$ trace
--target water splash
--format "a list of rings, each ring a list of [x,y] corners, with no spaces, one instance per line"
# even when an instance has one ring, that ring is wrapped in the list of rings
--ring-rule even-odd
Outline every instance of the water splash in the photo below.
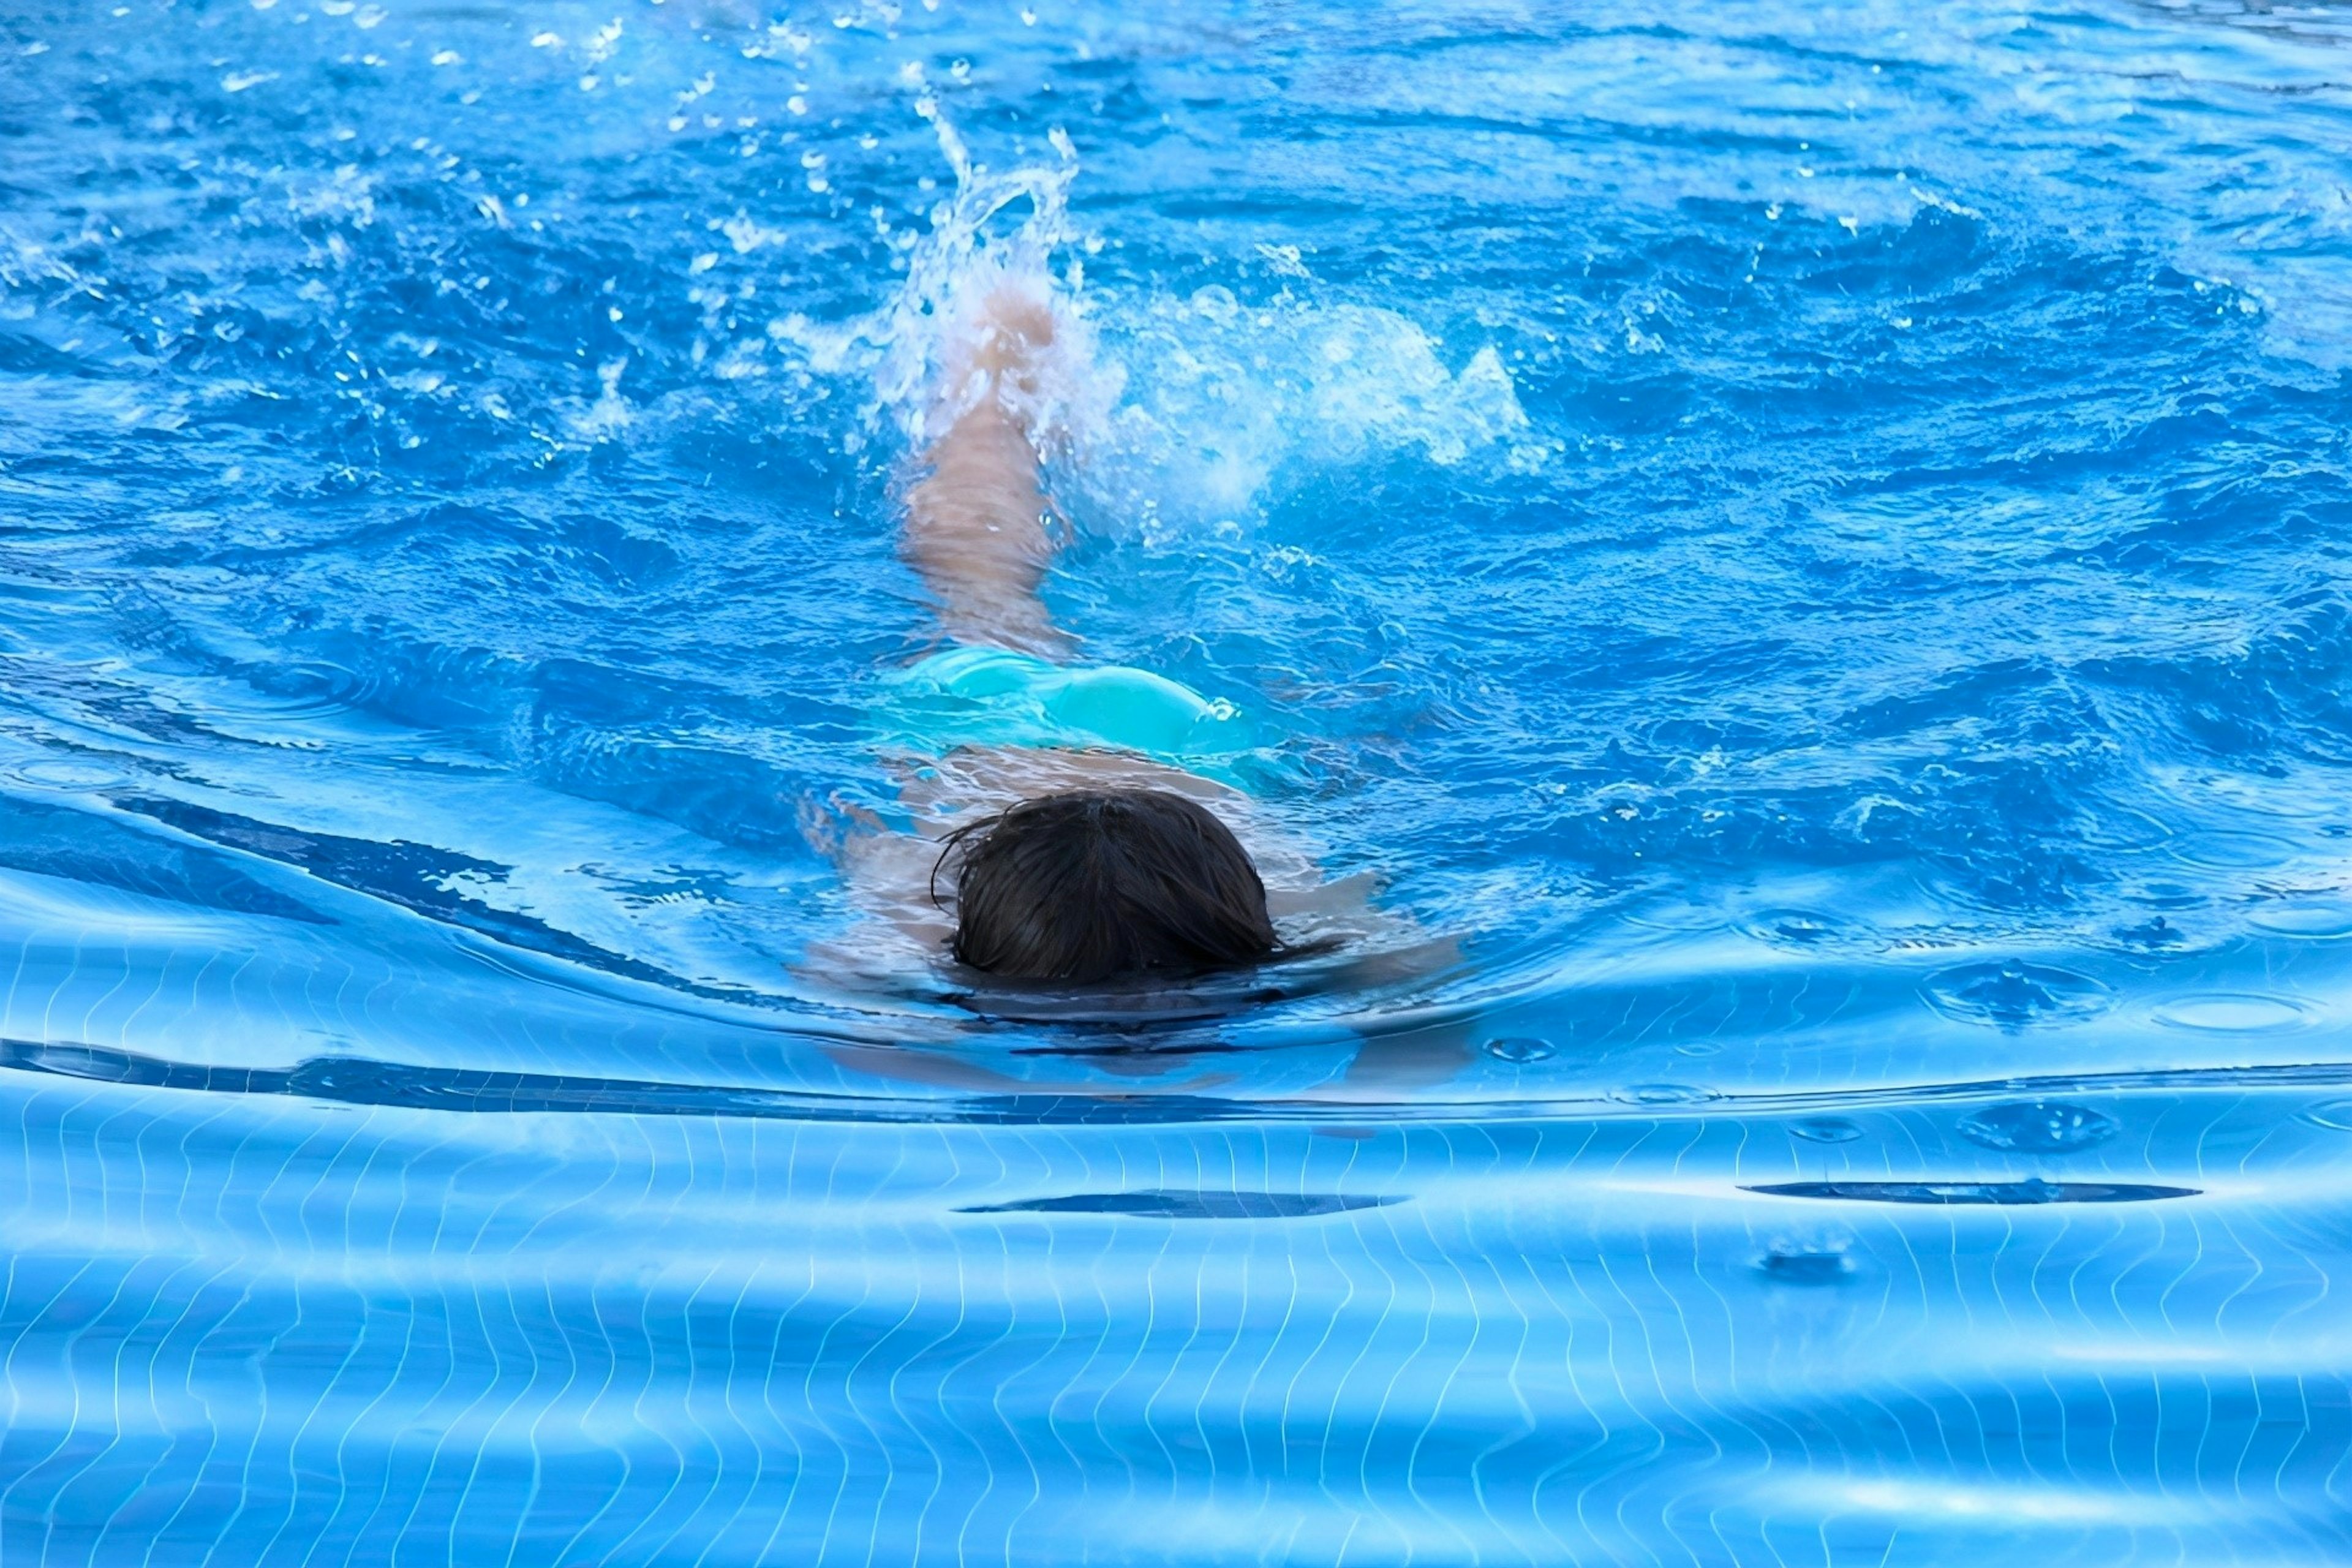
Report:
[[[1458,372],[1447,369],[1447,345],[1406,312],[1387,306],[1318,302],[1310,284],[1286,285],[1270,297],[1247,303],[1223,284],[1211,284],[1181,298],[1163,295],[1126,301],[1117,346],[1129,364],[1131,392],[1084,481],[1095,511],[1131,521],[1150,538],[1159,524],[1191,532],[1207,524],[1253,519],[1310,480],[1412,459],[1453,469],[1489,460],[1522,474],[1538,469],[1559,448],[1532,435],[1513,376],[1491,342],[1470,351]]]
[[[2337,1560],[2343,1384],[2310,1329],[2343,1294],[2345,900],[2341,391],[2271,352],[2312,310],[2280,263],[2326,275],[2336,68],[2149,7],[2018,28],[2006,10],[1580,10],[1577,28],[1464,33],[1437,11],[840,8],[793,23],[722,0],[535,16],[287,4],[28,11],[8,23],[15,142],[0,283],[5,936],[10,1421],[0,1556],[239,1561],[343,1550],[488,1563],[563,1547],[582,1562],[1224,1560],[1780,1561],[1793,1543],[1870,1562]],[[798,814],[871,778],[855,691],[909,622],[885,496],[974,290],[1041,295],[1091,352],[1063,381],[1066,497],[1087,533],[1054,580],[1087,636],[1295,721],[1281,800],[1462,947],[1463,984],[1434,998],[1238,997],[1184,1017],[1026,1016],[979,996],[862,1012],[786,980],[836,889]],[[2063,1144],[2092,1105],[2126,1130],[2084,1154]],[[2027,1105],[1999,1150],[1960,1126]]]
[[[1930,977],[1926,986],[1927,999],[1939,1011],[1955,1019],[2013,1029],[2075,1021],[2097,1016],[2113,1005],[2113,992],[2098,980],[2057,966],[2011,961],[1960,965]]]
[[[1117,365],[1100,361],[1083,306],[1085,235],[1070,216],[1069,195],[1080,167],[1076,147],[1058,126],[1047,136],[1058,162],[1017,163],[1001,172],[977,162],[945,109],[927,89],[914,100],[913,111],[930,125],[955,184],[929,212],[929,230],[912,237],[903,254],[904,277],[897,289],[875,310],[831,329],[790,316],[772,330],[803,351],[812,368],[830,374],[855,372],[871,382],[867,421],[894,427],[908,444],[920,445],[938,416],[952,409],[957,389],[942,386],[990,298],[1012,289],[1050,310],[1056,329],[1021,409],[1048,455],[1083,447],[1106,422],[1124,380]]]
[[[1318,301],[1297,247],[1262,247],[1281,289],[1251,304],[1220,283],[1177,297],[1155,291],[1100,298],[1089,289],[1086,259],[1102,242],[1074,216],[1071,198],[1082,167],[1077,147],[1059,126],[1047,134],[1057,161],[1018,163],[999,171],[978,160],[947,110],[916,76],[913,111],[930,126],[954,188],[929,209],[928,231],[908,237],[901,284],[877,309],[834,327],[791,315],[770,328],[821,374],[859,374],[871,384],[866,418],[919,445],[941,410],[936,401],[972,322],[991,296],[1009,288],[1051,310],[1057,332],[1026,414],[1046,457],[1066,459],[1061,479],[1082,518],[1112,531],[1196,526],[1257,511],[1297,478],[1412,456],[1446,468],[1491,455],[1520,473],[1535,471],[1561,447],[1534,434],[1511,373],[1494,343],[1480,343],[1452,371],[1441,341],[1409,315],[1390,307]],[[1113,341],[1097,331],[1096,303],[1119,321]]]

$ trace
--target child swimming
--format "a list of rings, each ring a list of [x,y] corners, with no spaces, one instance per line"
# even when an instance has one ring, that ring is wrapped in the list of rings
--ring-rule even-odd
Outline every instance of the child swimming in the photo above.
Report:
[[[922,428],[921,477],[906,489],[901,551],[929,590],[944,648],[884,679],[883,749],[896,757],[914,832],[859,834],[839,847],[861,900],[928,949],[996,980],[1089,985],[1120,982],[1180,982],[1337,947],[1395,920],[1372,913],[1364,879],[1325,884],[1309,860],[1265,827],[1225,767],[1251,743],[1234,708],[1149,670],[1068,663],[1076,641],[1053,623],[1039,591],[1056,548],[1062,516],[1045,489],[1040,451],[1060,440],[1052,380],[1065,338],[1044,285],[1002,279],[954,326]],[[1299,928],[1290,940],[1276,932],[1277,915]]]

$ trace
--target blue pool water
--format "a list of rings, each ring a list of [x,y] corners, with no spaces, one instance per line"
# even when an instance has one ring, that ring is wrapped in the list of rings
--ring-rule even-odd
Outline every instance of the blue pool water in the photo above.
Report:
[[[0,22],[0,1562],[31,1564],[2339,1563],[2352,1554],[2352,24],[2292,3],[1140,4],[31,0]],[[1438,973],[1213,1009],[1004,1019],[918,971],[879,989],[841,973],[861,928],[825,845],[894,794],[869,742],[876,679],[926,646],[892,504],[942,302],[991,266],[1045,270],[1094,342],[1055,480],[1077,531],[1047,593],[1092,659],[1165,671],[1250,716],[1259,810],[1459,955]]]

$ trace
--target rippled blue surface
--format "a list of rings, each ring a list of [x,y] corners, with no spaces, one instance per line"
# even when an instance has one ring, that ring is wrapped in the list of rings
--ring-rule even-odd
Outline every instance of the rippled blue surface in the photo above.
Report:
[[[2352,799],[2350,54],[2341,11],[2282,5],[1231,5],[270,3],[17,5],[0,24],[0,1560],[47,1564],[2333,1563],[2352,1558]],[[1049,593],[1092,657],[1166,669],[1266,721],[1265,810],[1463,953],[1433,980],[1131,1026],[992,1022],[922,986],[860,1000],[810,955],[856,929],[825,836],[890,789],[862,736],[872,677],[922,646],[919,590],[894,554],[892,495],[933,286],[1027,228],[1098,341],[1087,454],[1060,475],[1079,533]],[[1009,179],[1033,191],[973,236],[974,195]]]

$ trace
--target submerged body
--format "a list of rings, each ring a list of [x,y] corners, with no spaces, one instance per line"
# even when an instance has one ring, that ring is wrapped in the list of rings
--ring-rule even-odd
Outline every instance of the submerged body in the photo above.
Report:
[[[1309,858],[1255,813],[1230,764],[1251,745],[1251,730],[1235,708],[1149,670],[1073,663],[1077,639],[1055,624],[1038,591],[1055,550],[1060,516],[1045,488],[1040,447],[1066,440],[1053,420],[1049,378],[1058,334],[1051,298],[1043,289],[1004,280],[958,324],[924,426],[923,476],[907,488],[901,552],[929,588],[945,648],[886,679],[877,737],[899,778],[904,831],[870,819],[838,847],[863,903],[927,950],[1002,980],[1080,984],[1186,977],[1339,947],[1381,928],[1410,929],[1370,906],[1364,879],[1327,884]],[[1453,950],[1442,942],[1417,947],[1404,971]],[[1394,952],[1376,963],[1388,975],[1401,972]]]

